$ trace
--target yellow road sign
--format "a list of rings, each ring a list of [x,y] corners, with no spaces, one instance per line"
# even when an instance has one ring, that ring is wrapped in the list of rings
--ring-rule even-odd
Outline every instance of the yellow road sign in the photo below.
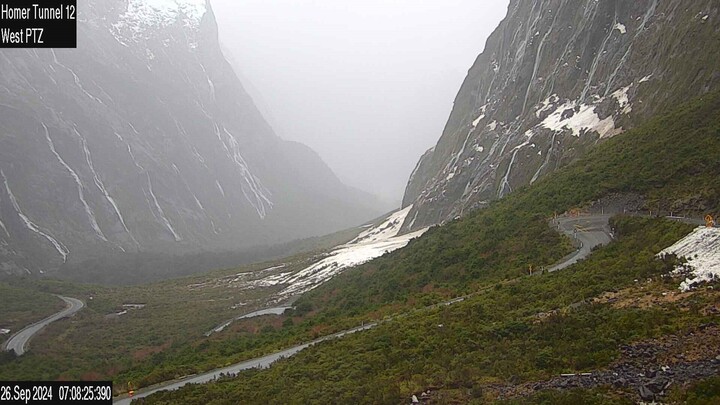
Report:
[[[575,224],[575,229],[579,232],[589,232],[591,231],[587,228],[578,224]]]

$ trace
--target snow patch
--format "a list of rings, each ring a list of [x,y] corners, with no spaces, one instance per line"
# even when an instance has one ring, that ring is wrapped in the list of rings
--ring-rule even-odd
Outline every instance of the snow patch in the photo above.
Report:
[[[474,128],[476,128],[480,121],[485,118],[485,115],[483,114],[479,116],[472,122],[473,129]]]
[[[290,284],[279,295],[284,296],[291,296],[311,290],[338,274],[344,269],[362,264],[388,253],[404,247],[412,240],[424,234],[430,228],[425,228],[413,233],[398,236],[401,227],[412,208],[412,205],[391,215],[380,225],[362,233],[354,240],[344,245],[339,246],[323,259],[286,279],[284,283]]]
[[[632,106],[629,101],[628,92],[632,85],[631,84],[612,93],[611,96],[615,98],[619,104],[620,108],[622,108],[622,113],[627,114],[632,111]]]
[[[281,292],[282,295],[293,295],[309,291],[338,274],[344,269],[362,264],[385,254],[404,247],[413,239],[421,236],[428,228],[409,234],[391,238],[386,241],[381,241],[367,244],[351,245],[346,245],[332,252],[330,256],[296,274],[288,281],[291,285]]]
[[[311,265],[305,267],[298,271],[292,269],[282,272],[278,271],[289,265],[283,264],[257,271],[246,272],[187,286],[191,290],[232,286],[238,290],[274,287],[283,289],[273,295],[271,302],[277,303],[286,302],[290,298],[311,290],[317,287],[348,268],[362,264],[389,252],[405,247],[411,240],[424,234],[429,228],[425,228],[410,234],[398,235],[412,209],[412,205],[404,209],[391,214],[381,223],[363,231],[353,240],[337,247],[317,260]],[[247,314],[224,323],[207,334],[212,334],[225,328],[235,320],[274,312],[276,309],[271,308],[253,313]],[[246,303],[236,304],[233,308],[246,305]],[[416,213],[412,223],[418,218]]]
[[[640,79],[639,83],[644,83],[649,81],[653,76],[653,74],[651,74],[646,76],[641,79]]]
[[[473,120],[472,124],[473,130],[474,130],[482,119],[484,119],[486,115],[485,114],[487,107],[487,105],[483,105],[480,109],[479,114],[476,119]]]
[[[386,240],[397,235],[402,225],[412,208],[412,205],[390,215],[388,218],[379,225],[362,232],[354,239],[347,244],[371,243]]]
[[[674,254],[687,259],[687,265],[691,268],[692,276],[683,281],[680,286],[681,290],[686,291],[690,290],[694,285],[698,283],[711,281],[720,277],[720,228],[699,227],[690,234],[673,245],[662,251],[659,256],[667,254]]]
[[[627,30],[626,31],[626,26],[623,24],[618,22],[613,28],[614,30],[618,30],[620,33],[621,34],[626,34]]]
[[[124,44],[123,39],[129,38],[136,41],[143,38],[149,29],[162,29],[179,22],[185,27],[193,30],[197,30],[203,17],[207,11],[206,0],[128,0],[127,9],[113,26],[115,30],[114,34],[119,42]],[[196,43],[191,42],[191,47],[195,47]]]
[[[570,130],[574,136],[580,136],[583,131],[595,131],[599,133],[600,137],[611,136],[617,133],[612,115],[602,120],[595,111],[596,107],[592,105],[583,104],[576,101],[569,101],[560,106],[544,120],[539,124],[542,126],[553,131],[562,131],[566,129]]]
[[[549,111],[553,104],[558,102],[559,100],[558,96],[555,93],[547,98],[542,102],[540,107],[536,112],[536,114],[537,118],[541,118],[540,117],[544,112]]]

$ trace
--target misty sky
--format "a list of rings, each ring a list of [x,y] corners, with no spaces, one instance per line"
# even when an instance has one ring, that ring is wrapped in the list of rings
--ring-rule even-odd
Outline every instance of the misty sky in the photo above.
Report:
[[[234,62],[244,83],[269,122],[281,137],[302,142],[312,147],[345,183],[373,193],[399,205],[408,177],[422,153],[437,142],[451,110],[453,100],[470,66],[484,47],[486,39],[506,13],[509,0],[211,0],[220,28],[221,40]]]

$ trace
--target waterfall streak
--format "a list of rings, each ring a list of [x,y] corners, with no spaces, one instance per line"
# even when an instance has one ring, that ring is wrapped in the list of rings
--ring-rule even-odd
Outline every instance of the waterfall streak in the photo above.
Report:
[[[161,219],[172,235],[177,242],[181,241],[182,239],[175,230],[161,207],[155,194],[154,193],[151,180],[149,173],[147,173],[148,185],[148,190],[152,198],[155,207]]]
[[[7,178],[3,171],[0,168],[0,175],[3,178],[5,189],[16,212],[29,230],[47,239],[54,247],[61,256],[63,260],[63,263],[67,262],[67,258],[70,252],[64,245],[48,233],[43,230],[24,214],[20,207],[18,202],[11,189]]]
[[[87,143],[86,139],[82,136],[76,128],[73,130],[80,139],[86,160],[93,176],[94,183],[101,192],[112,207],[122,226],[125,231],[131,238],[136,245],[138,245],[138,243],[128,228],[117,203],[114,198],[110,195],[95,169]]]
[[[91,226],[100,239],[106,242],[108,241],[99,226],[93,211],[88,204],[85,198],[84,187],[78,175],[64,160],[57,151],[51,138],[47,127],[43,122],[42,124],[48,144],[51,151],[64,168],[67,170],[76,183],[79,199],[88,217]]]

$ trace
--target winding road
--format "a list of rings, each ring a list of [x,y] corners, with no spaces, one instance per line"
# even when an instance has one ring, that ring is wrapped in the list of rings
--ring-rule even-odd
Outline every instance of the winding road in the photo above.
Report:
[[[557,229],[562,232],[575,241],[579,249],[554,266],[548,269],[549,272],[554,272],[568,267],[589,256],[592,251],[595,247],[608,244],[613,238],[609,225],[609,219],[615,214],[607,214],[603,215],[592,215],[572,217],[561,216],[550,222]]]
[[[235,375],[241,371],[256,368],[266,368],[279,359],[289,357],[317,343],[374,328],[379,323],[372,323],[366,325],[327,336],[271,354],[204,373],[166,382],[139,390],[131,398],[126,395],[122,395],[114,398],[113,403],[117,405],[129,405],[132,400],[149,396],[157,392],[176,390],[188,384],[198,384],[210,382],[218,378],[222,375]],[[594,247],[607,244],[613,239],[609,226],[609,221],[611,214],[574,217],[560,217],[552,222],[553,226],[578,242],[579,249],[551,268],[550,271],[557,271],[568,267],[589,255]],[[454,304],[463,301],[474,294],[460,297],[422,309],[423,310]],[[402,314],[387,319],[382,322],[407,315]]]
[[[58,296],[61,299],[67,304],[67,307],[61,311],[49,317],[28,326],[18,332],[11,337],[4,346],[6,351],[10,351],[13,350],[19,356],[25,353],[28,343],[33,336],[51,323],[63,318],[71,316],[82,309],[85,304],[81,301],[77,299],[68,297]]]
[[[609,225],[609,219],[618,213],[609,213],[607,214],[595,214],[575,216],[560,216],[550,222],[552,227],[570,237],[578,248],[578,250],[560,261],[561,262],[548,269],[549,272],[554,272],[568,267],[589,256],[595,247],[607,245],[615,238]],[[703,225],[705,222],[701,219],[689,217],[669,216],[663,218],[673,221],[681,222],[694,225]],[[652,218],[652,215],[636,214],[629,215],[647,218]]]
[[[373,328],[378,325],[375,323],[371,323],[362,326],[317,339],[308,343],[295,346],[285,350],[273,353],[268,355],[207,372],[164,383],[137,391],[132,398],[125,395],[114,398],[113,403],[117,405],[129,405],[132,400],[145,397],[160,391],[169,391],[176,390],[188,384],[198,384],[210,382],[224,375],[236,375],[241,371],[256,368],[267,368],[273,363],[283,358],[289,357],[304,349],[321,342]]]

